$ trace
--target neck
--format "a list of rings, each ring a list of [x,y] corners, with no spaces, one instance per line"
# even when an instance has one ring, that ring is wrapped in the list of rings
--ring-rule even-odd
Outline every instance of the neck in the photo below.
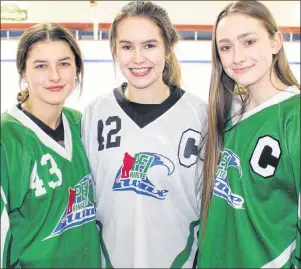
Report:
[[[24,109],[33,115],[44,123],[48,126],[53,129],[55,129],[59,126],[60,122],[60,117],[62,110],[62,106],[46,104],[43,101],[43,105],[41,102],[34,102],[29,98],[21,105],[23,109]]]
[[[270,79],[270,69],[261,80],[252,85],[248,86],[249,98],[249,102],[247,106],[247,110],[249,110],[255,108],[276,95],[288,87],[288,85],[286,85],[276,76],[274,70]]]
[[[170,93],[169,87],[161,81],[155,83],[148,87],[144,89],[140,89],[128,84],[128,86],[124,93],[125,98],[132,102],[144,104],[159,104],[169,97]]]

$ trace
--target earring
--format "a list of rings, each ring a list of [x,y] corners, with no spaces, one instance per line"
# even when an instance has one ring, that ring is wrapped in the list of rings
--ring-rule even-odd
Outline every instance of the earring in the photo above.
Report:
[[[27,80],[26,79],[22,79],[21,83],[21,87],[24,91],[25,90],[29,88],[29,84]]]

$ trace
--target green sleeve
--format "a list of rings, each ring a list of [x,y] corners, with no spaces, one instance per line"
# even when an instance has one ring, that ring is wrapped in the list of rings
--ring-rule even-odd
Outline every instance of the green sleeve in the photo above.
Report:
[[[1,264],[0,268],[20,268],[19,258],[16,252],[12,247],[13,237],[10,225],[9,215],[8,186],[8,179],[9,181],[7,170],[7,166],[4,151],[2,145],[1,146],[1,191],[1,212],[0,210],[1,216],[1,256],[0,258]]]
[[[287,129],[287,143],[290,157],[290,161],[292,165],[294,177],[296,184],[296,192],[298,203],[298,215],[296,227],[296,244],[295,253],[293,259],[293,265],[297,268],[301,268],[301,196],[300,191],[301,193],[300,174],[300,101],[296,107],[295,114]]]

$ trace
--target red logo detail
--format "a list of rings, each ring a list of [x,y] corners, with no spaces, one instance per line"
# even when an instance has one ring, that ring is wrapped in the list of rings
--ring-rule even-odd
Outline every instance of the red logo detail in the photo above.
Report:
[[[72,208],[75,200],[76,191],[69,187],[69,197],[67,211],[67,215],[71,213],[72,212]]]

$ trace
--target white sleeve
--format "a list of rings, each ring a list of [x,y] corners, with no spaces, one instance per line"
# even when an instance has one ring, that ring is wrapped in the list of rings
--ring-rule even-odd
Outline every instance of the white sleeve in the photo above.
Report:
[[[91,130],[91,123],[92,119],[91,114],[92,109],[91,108],[91,104],[87,106],[83,114],[81,125],[81,136],[83,145],[87,155],[89,155],[88,152],[89,134],[89,130]]]

